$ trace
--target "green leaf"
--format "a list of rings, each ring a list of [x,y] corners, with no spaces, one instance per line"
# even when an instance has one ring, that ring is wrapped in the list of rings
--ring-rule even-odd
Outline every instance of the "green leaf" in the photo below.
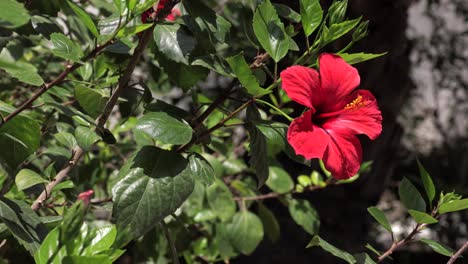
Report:
[[[161,142],[167,144],[181,145],[190,142],[192,135],[192,130],[190,126],[184,121],[180,121],[164,112],[149,112],[142,117],[138,120],[134,129],[145,133],[153,138],[153,139]]]
[[[227,221],[232,218],[236,211],[236,204],[234,200],[231,192],[228,186],[223,182],[219,180],[216,180],[215,183],[210,186],[206,189],[206,193],[208,204],[215,214],[223,221]]]
[[[87,127],[82,126],[78,126],[75,130],[75,137],[77,141],[77,144],[84,150],[89,150],[92,145],[97,141],[101,139],[100,138],[94,131]]]
[[[176,62],[187,64],[189,63],[187,55],[194,49],[196,44],[196,40],[189,32],[185,27],[179,24],[157,24],[154,30],[154,34],[153,34],[155,42],[160,52],[167,56],[170,59]]]
[[[106,104],[107,98],[95,89],[92,89],[81,85],[75,86],[75,97],[78,101],[80,105],[88,114],[94,118],[97,118],[102,112]]]
[[[44,36],[48,39],[50,39],[50,35],[53,33],[60,33],[61,31],[60,27],[58,26],[56,22],[44,16],[35,15],[31,17],[31,24],[35,31],[43,35]]]
[[[422,212],[426,212],[426,204],[424,200],[419,192],[413,184],[405,177],[404,177],[400,183],[399,188],[399,194],[401,202],[403,203],[408,210],[414,210]]]
[[[346,261],[347,263],[352,264],[356,263],[356,261],[354,257],[350,254],[349,253],[339,249],[329,243],[321,238],[317,235],[312,238],[312,239],[307,246],[307,248],[316,246],[320,246],[322,249],[332,254],[337,257]]]
[[[13,62],[7,61],[0,58],[0,68],[4,70],[13,77],[17,79],[22,82],[36,86],[41,86],[44,82],[40,75],[37,74],[37,69],[31,64],[24,62],[19,61]]]
[[[436,241],[428,239],[422,238],[419,239],[419,240],[429,246],[436,252],[443,255],[450,257],[453,256],[453,255],[455,251],[452,249]]]
[[[431,204],[435,197],[435,187],[430,175],[429,174],[420,162],[418,158],[417,162],[419,170],[419,173],[423,183],[425,191],[429,201]]]
[[[43,183],[47,183],[48,181],[42,178],[40,175],[33,171],[29,169],[21,169],[23,170],[19,171],[15,178],[15,185],[16,183],[18,189],[20,190],[24,190],[33,186]]]
[[[280,167],[274,166],[270,166],[269,169],[269,176],[267,182],[266,180],[266,184],[269,188],[278,193],[287,193],[291,191],[294,187],[294,183],[290,176],[285,170]]]
[[[370,244],[369,243],[364,246],[378,256],[381,256],[382,254]]]
[[[225,60],[219,56],[213,54],[209,54],[209,55],[198,57],[193,61],[191,65],[198,65],[213,71],[221,75],[223,75],[229,77],[234,77],[236,76],[232,73],[231,69]]]
[[[89,15],[83,10],[78,6],[72,2],[68,0],[67,1],[68,5],[69,5],[75,14],[77,15],[81,22],[83,22],[85,25],[95,37],[98,37],[99,35],[97,28],[95,24]]]
[[[278,16],[274,7],[271,3],[270,0],[266,0],[258,6],[253,19],[253,26],[254,32],[258,40],[261,45],[272,58],[276,62],[280,61],[287,53],[289,49],[289,44],[290,40],[285,31],[284,26]]]
[[[433,224],[438,222],[438,220],[434,218],[430,215],[423,212],[421,212],[413,210],[408,210],[409,213],[416,222],[422,224]]]
[[[370,53],[366,53],[360,52],[362,53],[351,53],[353,54],[345,53],[340,53],[336,55],[338,55],[344,59],[348,64],[356,64],[365,61],[380,57],[387,54],[386,52],[384,53],[374,54]]]
[[[19,27],[25,24],[29,21],[30,17],[28,13],[23,4],[18,2],[14,0],[2,0],[0,11],[0,27],[7,28],[11,29]]]
[[[268,178],[269,173],[268,166],[268,160],[267,151],[266,138],[258,128],[251,124],[247,126],[250,136],[250,164],[255,170],[258,181],[258,187],[262,186]],[[250,105],[247,110],[247,114],[248,120],[256,120],[260,119],[258,110],[255,105]]]
[[[215,173],[209,162],[202,156],[196,153],[189,156],[189,162],[191,169],[193,173],[193,177],[196,181],[200,181],[202,183],[206,186],[212,185],[216,178],[216,177]]]
[[[278,15],[289,20],[293,22],[298,23],[301,21],[301,15],[289,7],[289,6],[282,4],[273,3],[273,5]]]
[[[319,230],[320,225],[320,221],[319,216],[314,207],[310,203],[310,202],[306,200],[290,199],[288,207],[289,211],[294,221],[299,225],[308,233],[312,235],[317,234]]]
[[[203,1],[197,0],[191,0],[189,1],[183,1],[183,5],[186,11],[188,12],[188,16],[183,16],[184,22],[190,27],[191,31],[195,33],[200,38],[205,38],[209,39],[211,43],[225,43],[226,34],[230,32],[231,25],[228,21],[221,16],[217,15],[215,11],[211,8],[205,5]]]
[[[368,207],[367,210],[380,225],[381,225],[387,230],[392,233],[393,233],[391,226],[387,219],[385,215],[379,208],[375,207],[371,206],[373,207]]]
[[[191,194],[194,187],[194,182],[192,178],[192,172],[188,162],[184,157],[177,153],[149,146],[145,146],[138,151],[131,157],[120,171],[118,177],[120,179],[113,188],[113,215],[117,226],[118,234],[117,245],[121,245],[125,244],[129,241],[142,235],[152,228],[167,216],[175,211],[186,199]]]
[[[454,200],[440,205],[438,212],[441,214],[451,212],[464,210],[468,208],[468,198],[464,198],[466,199],[456,200]]]
[[[62,259],[66,254],[66,248],[62,246],[61,248],[59,240],[60,236],[58,226],[51,231],[49,233],[42,243],[39,248],[34,255],[34,259],[37,264],[50,264],[48,263],[58,264],[62,263]]]
[[[109,225],[105,226],[99,227],[95,230],[95,235],[93,236],[91,241],[89,245],[84,249],[83,254],[84,255],[92,256],[96,254],[100,253],[106,250],[110,249],[116,238],[117,234],[117,230],[115,226],[116,225]]]
[[[355,258],[356,262],[356,264],[375,264],[376,262],[366,253],[357,253],[359,254],[354,254],[353,257]]]
[[[263,224],[265,235],[273,242],[275,242],[279,240],[280,236],[280,226],[276,218],[272,212],[266,207],[262,204],[260,203],[258,204],[259,208],[259,216]]]
[[[74,136],[71,134],[67,132],[60,132],[54,135],[54,136],[58,142],[64,146],[65,147],[67,147],[71,149],[75,147],[77,144],[77,142]]]
[[[60,33],[52,33],[50,36],[51,41],[53,45],[53,47],[51,50],[53,54],[59,57],[76,62],[80,60],[83,56],[83,52],[79,44],[71,40],[66,36]]]
[[[322,37],[321,41],[322,43],[321,45],[322,47],[331,42],[339,38],[348,32],[352,29],[357,26],[361,19],[361,17],[353,20],[348,20],[343,22],[331,25],[330,28],[323,27],[325,28],[322,32]]]
[[[96,255],[94,256],[65,256],[63,259],[63,264],[110,264],[113,262],[109,259],[109,255]]]
[[[147,24],[134,25],[125,27],[119,30],[117,37],[121,37],[119,38],[135,35],[140,32],[144,31],[149,28],[153,26],[152,25],[151,23],[147,23]]]
[[[7,226],[9,230],[22,245],[33,255],[36,250],[38,249],[47,233],[47,230],[40,220],[37,214],[31,209],[29,205],[21,201],[12,200],[2,197],[0,200],[0,220]]]
[[[228,225],[228,229],[230,240],[232,244],[237,250],[243,254],[248,255],[252,253],[261,241],[264,235],[263,226],[261,221],[258,216],[246,210],[236,213],[234,216],[231,223]]]
[[[321,23],[323,16],[323,11],[320,4],[320,0],[300,0],[300,12],[302,19],[302,23],[304,32],[306,37],[309,37],[318,27]]]
[[[30,118],[24,114],[20,114],[0,127],[0,149],[9,151],[0,151],[0,160],[5,163],[2,165],[8,165],[11,169],[15,169],[20,164],[29,156],[35,152],[40,147],[40,131],[41,129],[37,121]],[[0,101],[0,111],[4,116],[14,110],[14,108]]]
[[[216,238],[218,249],[220,254],[223,259],[228,259],[233,257],[237,255],[230,241],[229,234],[227,228],[227,226],[223,223],[221,223],[216,225]]]
[[[240,82],[246,89],[249,94],[253,96],[259,96],[267,94],[272,91],[260,87],[256,78],[253,74],[252,71],[247,63],[244,58],[243,52],[232,57],[227,58],[227,62],[228,62],[231,68],[236,75]]]

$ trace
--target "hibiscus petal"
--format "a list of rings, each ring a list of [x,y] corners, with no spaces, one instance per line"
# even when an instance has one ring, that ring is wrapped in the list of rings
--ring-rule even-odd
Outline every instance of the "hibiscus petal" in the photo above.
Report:
[[[320,83],[319,76],[317,71],[303,66],[293,66],[289,67],[281,72],[282,87],[286,92],[287,94],[292,100],[297,102],[312,109],[314,109],[312,102],[313,91],[317,90]]]
[[[369,138],[373,140],[379,136],[382,130],[382,116],[375,98],[369,90],[357,90],[353,95],[352,99],[347,101],[357,100],[355,99],[359,97],[361,98],[357,105],[351,107],[337,116],[326,120],[326,122],[321,126],[328,131],[334,131],[343,134],[353,135],[360,134],[366,134]]]
[[[323,161],[325,166],[331,173],[334,178],[340,180],[351,178],[353,176],[358,172],[361,164],[362,158],[362,148],[360,143],[357,137],[353,135],[345,135],[333,133],[334,134],[330,134],[331,139],[330,140],[327,148],[323,156]]]
[[[301,117],[294,119],[289,127],[287,135],[287,139],[290,144],[298,155],[302,155],[307,159],[318,158],[322,158],[330,140],[330,136],[321,128],[311,123],[313,111],[308,109]]]
[[[340,57],[336,55],[324,53],[319,56],[319,65],[321,85],[320,86],[320,98],[323,98],[319,108],[321,112],[328,112],[335,111],[342,107],[346,104],[345,100],[360,83],[360,77],[357,70],[346,62]]]

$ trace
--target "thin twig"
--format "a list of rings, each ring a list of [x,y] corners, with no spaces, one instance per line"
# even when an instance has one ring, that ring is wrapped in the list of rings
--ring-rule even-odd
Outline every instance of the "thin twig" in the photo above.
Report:
[[[468,247],[468,241],[466,241],[462,247],[451,257],[447,263],[448,264],[453,264],[462,254]]]

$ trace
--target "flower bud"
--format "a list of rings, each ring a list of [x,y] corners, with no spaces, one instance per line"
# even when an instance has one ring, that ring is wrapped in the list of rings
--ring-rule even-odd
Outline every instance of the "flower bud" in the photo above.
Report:
[[[355,43],[356,42],[360,40],[365,37],[368,33],[368,30],[367,32],[369,21],[367,20],[360,22],[360,23],[356,29],[353,33],[352,35],[352,39]]]
[[[343,22],[345,18],[347,7],[348,1],[346,0],[342,0],[344,1],[335,1],[330,7],[328,13],[329,11],[329,25],[337,24]]]

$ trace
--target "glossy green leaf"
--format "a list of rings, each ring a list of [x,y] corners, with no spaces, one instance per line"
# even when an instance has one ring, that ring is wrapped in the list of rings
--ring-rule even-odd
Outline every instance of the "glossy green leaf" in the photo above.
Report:
[[[94,131],[87,127],[82,126],[78,126],[75,130],[75,137],[77,141],[77,143],[81,148],[85,150],[89,150],[92,145],[97,141],[101,139],[100,138]]]
[[[287,19],[293,22],[298,23],[301,21],[301,15],[289,7],[289,6],[282,4],[273,3],[273,5],[275,8],[278,15]]]
[[[460,211],[463,210],[468,209],[468,198],[464,198],[466,199],[456,200],[454,200],[440,205],[438,212],[441,214],[447,213],[450,212]]]
[[[330,28],[324,27],[323,31],[322,32],[322,40],[321,38],[322,43],[321,46],[323,46],[339,38],[350,31],[351,30],[358,25],[361,19],[362,18],[356,18],[358,19],[351,20],[347,20],[343,22],[331,25]]]
[[[196,44],[196,40],[189,32],[184,26],[177,24],[158,24],[154,30],[154,39],[159,51],[165,55],[170,59],[177,62],[188,64],[188,54],[194,49]]]
[[[231,26],[230,22],[221,16],[217,14],[213,9],[205,5],[204,1],[198,0],[192,0],[190,1],[183,1],[183,5],[185,9],[188,13],[188,16],[184,16],[184,21],[189,27],[194,34],[197,34],[199,38],[206,38],[213,44],[218,42],[221,43],[225,43],[225,39],[230,30]]]
[[[12,200],[2,197],[0,200],[0,220],[7,226],[9,230],[22,245],[32,254],[34,254],[41,244],[47,233],[47,230],[40,220],[38,216],[30,207],[30,206],[22,201]]]
[[[230,240],[232,244],[237,250],[243,254],[248,255],[252,253],[264,237],[263,225],[261,221],[258,216],[246,210],[236,213],[234,216],[231,223],[228,225],[228,229]]]
[[[8,165],[11,169],[15,169],[20,164],[29,156],[35,152],[40,147],[40,127],[37,121],[30,118],[24,114],[20,114],[0,127],[0,149],[7,150],[9,151],[0,151],[0,159],[3,163],[3,165]],[[0,111],[5,117],[5,115],[14,111],[14,108],[0,101]]]
[[[417,160],[418,167],[420,176],[424,186],[425,191],[429,201],[431,204],[435,197],[435,187],[431,177],[429,174],[420,162],[421,161]]]
[[[79,61],[83,56],[83,51],[80,46],[80,45],[70,39],[66,36],[60,33],[52,33],[50,36],[51,41],[53,46],[51,50],[53,54],[59,57],[75,62]]]
[[[192,174],[188,161],[181,154],[149,146],[142,148],[131,157],[120,171],[118,177],[120,179],[112,189],[114,205],[113,208],[113,216],[116,222],[118,233],[117,245],[121,245],[125,244],[130,240],[139,237],[152,228],[160,221],[173,212],[183,203],[192,192],[194,185]]]
[[[109,225],[105,226],[99,227],[95,230],[95,233],[89,245],[84,249],[83,254],[84,255],[86,255],[91,256],[102,252],[109,249],[113,244],[116,238],[117,234],[117,230],[115,226],[116,225]]]
[[[138,120],[134,129],[145,133],[155,140],[159,141],[166,144],[176,144],[180,145],[188,143],[192,137],[192,128],[185,122],[177,119],[171,116],[164,112],[149,112],[142,117]]]
[[[202,156],[198,154],[193,154],[189,156],[189,162],[191,170],[194,173],[192,177],[197,181],[199,181],[205,185],[206,186],[212,185],[216,178],[215,172],[208,161]]]
[[[245,87],[248,93],[253,96],[259,96],[267,94],[272,91],[260,87],[256,78],[253,74],[252,71],[247,63],[244,59],[243,52],[232,57],[227,58],[227,62],[228,62],[232,70],[239,80],[241,84]]]
[[[254,168],[256,173],[256,177],[258,181],[258,187],[261,187],[267,180],[269,175],[267,150],[266,137],[258,128],[251,124],[250,123],[247,127],[250,137],[250,165]],[[249,121],[253,120],[253,121],[261,119],[260,115],[256,106],[252,105],[247,108],[247,116]]]
[[[21,169],[23,170],[19,171],[15,178],[15,183],[18,189],[20,190],[24,190],[33,186],[43,183],[47,183],[48,181],[35,172],[29,169]]]
[[[75,147],[77,144],[77,142],[74,136],[71,134],[67,132],[60,132],[54,135],[54,136],[59,143],[65,147],[67,147],[71,149]]]
[[[259,208],[259,216],[263,224],[264,230],[264,232],[269,239],[273,242],[279,241],[280,237],[280,226],[274,214],[266,207],[262,204],[260,203],[258,204]]]
[[[323,11],[320,4],[320,0],[300,0],[300,12],[302,19],[302,23],[304,32],[307,38],[316,30],[321,23],[323,16]]]
[[[399,194],[401,202],[404,204],[407,209],[416,210],[416,211],[425,212],[426,210],[426,204],[424,200],[419,192],[413,184],[405,177],[404,177],[400,183],[399,188]]]
[[[274,166],[270,166],[269,169],[269,176],[267,182],[266,180],[266,184],[269,188],[278,193],[287,193],[291,191],[294,187],[294,183],[292,179],[288,173],[283,169],[280,167]]]
[[[232,218],[236,211],[236,204],[233,198],[233,196],[228,186],[223,182],[219,180],[216,180],[215,183],[210,186],[206,189],[206,193],[208,204],[215,214],[223,221],[227,221]]]
[[[112,264],[112,261],[110,260],[108,255],[97,255],[93,256],[65,256],[62,263],[65,264]]]
[[[307,246],[307,248],[317,246],[319,246],[324,250],[345,261],[350,264],[354,264],[356,261],[354,257],[350,254],[349,253],[337,248],[323,239],[316,235],[312,239]]]
[[[283,23],[281,21],[274,7],[269,0],[266,0],[258,6],[253,19],[253,26],[254,32],[258,40],[261,45],[265,50],[272,58],[276,62],[280,61],[287,53],[289,49],[289,36],[286,34]]]
[[[78,17],[96,38],[97,36],[98,38],[99,34],[97,28],[95,24],[89,15],[83,10],[78,6],[69,0],[67,0],[67,2],[70,7],[73,11]]]
[[[393,232],[390,224],[387,219],[385,215],[379,208],[372,206],[373,207],[368,207],[367,210],[377,222],[381,225],[387,230],[392,233]]]
[[[423,212],[421,212],[413,210],[408,210],[408,212],[412,217],[415,221],[421,224],[433,224],[438,222],[438,220],[434,218],[430,215]]]
[[[107,101],[107,97],[103,96],[98,90],[89,88],[81,85],[75,86],[75,97],[78,101],[80,105],[88,114],[94,118],[97,118],[102,112],[105,106]]]
[[[348,64],[356,64],[365,61],[380,57],[387,54],[386,52],[384,53],[375,54],[371,53],[366,53],[360,52],[362,53],[350,53],[352,54],[346,53],[340,53],[336,55],[338,55],[344,59]]]
[[[128,26],[123,28],[120,30],[119,31],[117,35],[119,37],[125,37],[135,35],[140,32],[144,31],[149,28],[153,26],[152,25],[151,23],[147,23],[149,24],[144,24]]]
[[[0,59],[0,69],[4,70],[13,77],[17,79],[22,82],[36,86],[41,86],[44,82],[41,76],[37,74],[37,69],[31,64],[24,62],[19,61],[13,62],[7,61],[3,59]]]
[[[308,233],[312,235],[318,234],[319,229],[320,225],[320,221],[319,216],[314,207],[310,203],[310,202],[306,200],[290,199],[288,207],[289,211],[294,221],[299,225]]]
[[[429,246],[436,252],[445,256],[452,257],[455,251],[452,249],[436,241],[428,239],[422,238],[419,239],[419,240]]]
[[[2,0],[0,11],[0,27],[7,28],[11,29],[19,27],[25,24],[29,21],[30,17],[27,10],[25,9],[24,4],[18,2],[14,0]]]

